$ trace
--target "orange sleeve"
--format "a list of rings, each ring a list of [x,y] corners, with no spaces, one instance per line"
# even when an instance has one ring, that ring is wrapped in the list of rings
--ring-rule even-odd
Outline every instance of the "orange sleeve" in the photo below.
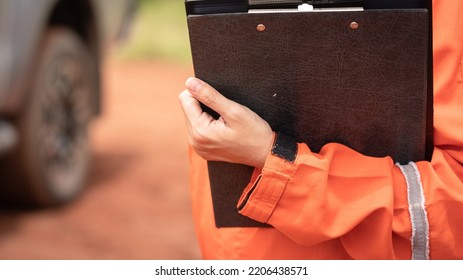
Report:
[[[402,171],[390,158],[375,158],[362,155],[344,146],[332,143],[327,145],[318,153],[312,153],[307,145],[298,143],[298,153],[294,163],[289,163],[278,157],[270,154],[263,169],[255,171],[251,183],[247,186],[239,203],[242,214],[259,221],[268,223],[299,244],[308,246],[339,237],[346,251],[357,258],[375,258],[384,259],[400,257],[394,248],[413,239],[412,218],[411,211],[415,205],[410,205],[408,183]],[[426,219],[429,259],[463,259],[463,53],[463,18],[459,15],[463,9],[463,1],[457,0],[436,1],[434,3],[434,126],[435,148],[431,162],[418,162],[415,166],[423,193],[424,215],[420,218]]]
[[[250,192],[248,199],[241,211],[242,214],[262,222],[267,222],[301,245],[309,246],[340,237],[344,247],[350,255],[363,259],[375,258],[384,259],[405,257],[395,255],[396,242],[407,242],[411,237],[411,225],[405,178],[403,174],[390,158],[374,158],[364,156],[344,146],[337,144],[326,145],[319,154],[312,153],[305,144],[299,144],[299,153],[294,164],[287,162],[280,158],[270,155],[263,170],[255,172],[253,183],[249,184],[242,197],[241,204]],[[443,151],[436,148],[432,162],[417,162],[420,172],[426,199],[425,204],[430,227],[430,257],[438,259],[455,258],[463,258],[463,166]],[[460,176],[454,171],[459,169]],[[374,250],[365,250],[365,248],[374,248]]]
[[[366,157],[340,144],[327,144],[319,154],[312,153],[305,144],[299,144],[299,151],[294,164],[270,154],[261,173],[256,170],[254,182],[248,185],[241,200],[248,199],[240,212],[251,218],[270,224],[301,245],[309,246],[342,236],[344,247],[350,254],[359,258],[377,258],[384,259],[395,258],[392,240],[392,233],[408,238],[410,233],[406,183],[403,175],[390,158],[378,158]],[[377,252],[377,256],[362,256],[362,251],[369,254]],[[376,250],[362,250],[362,246],[368,246]]]

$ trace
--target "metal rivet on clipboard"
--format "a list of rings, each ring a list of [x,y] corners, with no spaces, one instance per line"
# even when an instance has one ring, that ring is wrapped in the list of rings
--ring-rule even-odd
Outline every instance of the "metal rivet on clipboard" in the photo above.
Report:
[[[257,26],[257,30],[261,32],[265,31],[266,27],[264,24],[260,24]]]
[[[350,24],[350,28],[353,30],[355,30],[359,28],[359,24],[358,23],[354,21],[355,22],[351,22]]]

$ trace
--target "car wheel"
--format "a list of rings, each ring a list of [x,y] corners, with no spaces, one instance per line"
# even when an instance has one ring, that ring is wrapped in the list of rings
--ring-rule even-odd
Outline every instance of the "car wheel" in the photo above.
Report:
[[[28,99],[16,122],[19,130],[20,140],[17,150],[8,160],[9,178],[7,196],[10,202],[39,206],[46,206],[64,203],[76,197],[82,190],[88,174],[89,164],[88,126],[92,111],[91,96],[95,93],[93,64],[86,46],[72,30],[62,27],[55,27],[46,31],[38,57],[31,89],[28,95]]]

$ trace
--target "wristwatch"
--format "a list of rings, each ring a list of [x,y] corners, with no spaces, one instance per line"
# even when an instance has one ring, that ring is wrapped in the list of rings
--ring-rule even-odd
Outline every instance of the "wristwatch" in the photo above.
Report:
[[[271,152],[272,154],[285,160],[292,163],[295,161],[297,155],[298,149],[298,145],[296,140],[292,138],[292,137],[280,132],[276,132],[275,135],[273,144]]]

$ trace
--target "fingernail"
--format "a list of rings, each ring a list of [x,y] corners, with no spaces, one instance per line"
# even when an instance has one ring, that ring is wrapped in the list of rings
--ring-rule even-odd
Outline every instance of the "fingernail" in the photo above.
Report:
[[[203,84],[199,79],[192,77],[186,81],[186,85],[189,90],[194,92],[198,92],[201,88]]]

